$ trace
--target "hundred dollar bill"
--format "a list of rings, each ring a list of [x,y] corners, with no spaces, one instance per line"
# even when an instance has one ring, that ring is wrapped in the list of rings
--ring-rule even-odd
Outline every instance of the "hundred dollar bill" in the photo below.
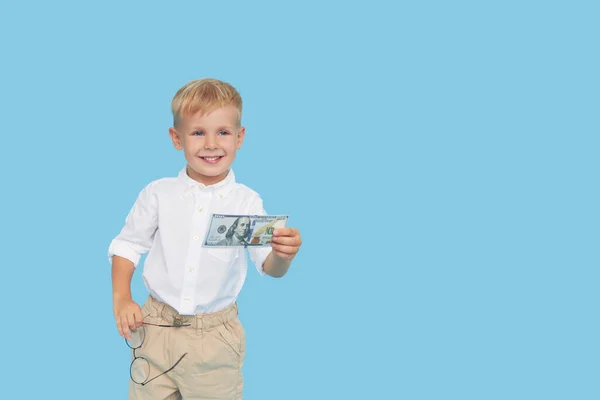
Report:
[[[273,232],[275,229],[285,227],[288,219],[288,215],[235,215],[213,214],[207,234],[203,246],[210,247],[247,247],[270,246]]]

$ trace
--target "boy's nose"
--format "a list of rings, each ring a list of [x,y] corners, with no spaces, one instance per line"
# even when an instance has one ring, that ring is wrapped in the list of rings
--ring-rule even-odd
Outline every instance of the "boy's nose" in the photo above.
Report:
[[[211,136],[212,135],[207,135],[204,141],[204,148],[207,149],[215,149],[217,146],[217,139]]]

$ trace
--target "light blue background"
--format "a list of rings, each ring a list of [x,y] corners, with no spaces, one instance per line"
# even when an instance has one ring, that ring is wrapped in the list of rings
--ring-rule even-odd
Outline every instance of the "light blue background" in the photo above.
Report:
[[[233,167],[239,180],[262,194],[268,212],[290,214],[290,224],[301,230],[305,242],[289,274],[283,279],[260,278],[252,267],[239,302],[247,333],[245,399],[474,399],[600,399],[599,377],[598,268],[599,79],[597,2],[570,1],[284,2],[46,2],[6,1],[0,7],[1,74],[0,109],[2,192],[2,397],[80,399],[126,399],[130,351],[118,335],[112,315],[110,268],[105,252],[142,187],[151,180],[178,173],[184,158],[169,142],[170,102],[177,89],[192,78],[214,77],[233,83],[243,95],[247,139]],[[137,271],[132,292],[140,303],[147,296]]]

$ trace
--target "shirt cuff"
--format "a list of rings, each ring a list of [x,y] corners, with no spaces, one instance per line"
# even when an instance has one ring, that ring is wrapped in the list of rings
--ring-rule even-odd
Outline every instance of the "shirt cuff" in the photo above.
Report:
[[[258,248],[248,248],[251,258],[255,265],[258,272],[263,277],[265,274],[263,267],[264,262],[271,251],[271,247],[262,247]]]
[[[113,261],[112,260],[112,256],[116,255],[127,259],[131,261],[136,268],[138,264],[141,257],[142,256],[135,251],[125,242],[118,240],[113,240],[109,247],[108,254],[109,262]]]

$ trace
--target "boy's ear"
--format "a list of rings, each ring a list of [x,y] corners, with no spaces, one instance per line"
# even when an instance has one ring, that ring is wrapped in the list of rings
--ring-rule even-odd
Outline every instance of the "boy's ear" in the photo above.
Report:
[[[238,132],[237,138],[236,149],[240,149],[242,145],[245,135],[245,127],[241,126]]]
[[[169,128],[169,134],[172,140],[174,146],[177,150],[181,150],[183,147],[180,140],[179,136],[174,128],[170,127],[172,128]]]

